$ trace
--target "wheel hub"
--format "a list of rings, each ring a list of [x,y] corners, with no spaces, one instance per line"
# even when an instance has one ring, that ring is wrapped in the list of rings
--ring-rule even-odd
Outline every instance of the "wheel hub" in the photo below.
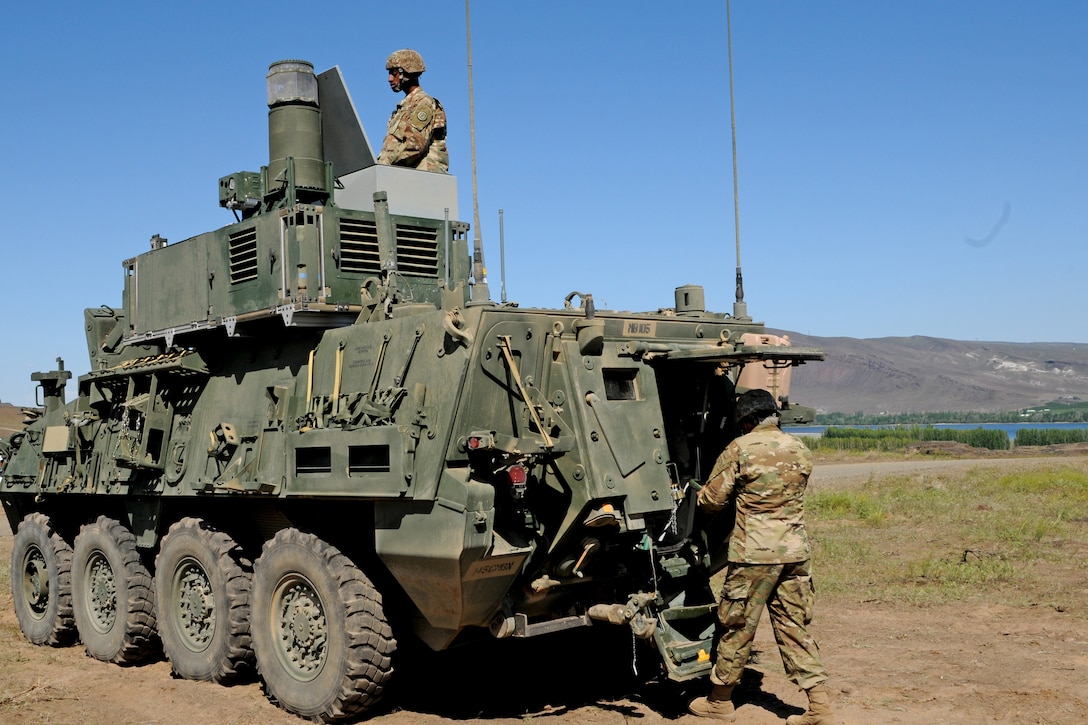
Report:
[[[177,595],[176,613],[181,633],[195,650],[202,650],[208,645],[215,630],[216,618],[214,599],[211,583],[203,569],[193,561],[179,566],[175,579],[175,591]]]
[[[327,619],[317,594],[307,582],[296,581],[281,588],[278,610],[278,629],[281,658],[286,665],[299,676],[308,679],[316,676],[325,661],[328,635]]]
[[[49,584],[47,566],[43,553],[36,547],[30,547],[24,556],[23,577],[23,586],[24,598],[35,618],[40,619],[48,606],[49,598]]]
[[[96,553],[92,558],[88,566],[87,582],[89,595],[88,600],[88,609],[93,625],[97,631],[104,633],[112,629],[117,613],[117,585],[114,572],[106,559],[100,553]]]

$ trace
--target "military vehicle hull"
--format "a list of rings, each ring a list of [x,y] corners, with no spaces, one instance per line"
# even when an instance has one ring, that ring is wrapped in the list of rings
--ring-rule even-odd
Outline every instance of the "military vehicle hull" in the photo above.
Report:
[[[273,147],[271,167],[221,180],[221,203],[242,215],[228,227],[172,245],[153,237],[151,251],[126,261],[124,305],[85,311],[92,371],[79,378],[76,399],[65,402],[65,369],[35,374],[45,411],[23,431],[4,443],[0,499],[15,536],[12,566],[14,605],[24,635],[37,644],[62,645],[80,639],[91,656],[126,665],[163,651],[180,677],[221,682],[259,675],[275,703],[304,717],[332,721],[363,712],[380,698],[394,667],[398,639],[415,636],[438,650],[478,636],[525,637],[605,623],[628,626],[660,653],[665,674],[678,681],[708,674],[715,602],[708,586],[729,521],[701,519],[694,506],[695,489],[734,432],[733,407],[737,390],[820,354],[761,337],[762,324],[705,310],[678,289],[676,307],[642,314],[598,311],[590,295],[574,292],[555,310],[491,302],[470,276],[466,229],[412,196],[414,188],[441,197],[452,178],[404,169],[306,167],[307,185],[299,184],[291,151]],[[312,118],[317,92],[302,98],[303,120],[334,139],[338,133]],[[270,128],[281,126],[290,98],[270,107]],[[319,88],[334,98],[339,75],[325,73]]]

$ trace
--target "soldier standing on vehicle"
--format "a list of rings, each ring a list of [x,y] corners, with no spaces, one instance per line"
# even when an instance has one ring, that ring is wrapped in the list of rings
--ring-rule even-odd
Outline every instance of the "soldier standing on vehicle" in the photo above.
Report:
[[[423,91],[419,84],[419,76],[426,70],[423,60],[418,52],[410,49],[402,49],[390,54],[386,64],[390,88],[395,92],[403,92],[406,96],[399,103],[391,116],[382,149],[377,159],[378,164],[402,166],[444,173],[448,172],[449,162],[446,140],[446,116],[441,103]]]
[[[799,439],[780,430],[777,404],[766,390],[750,390],[738,397],[735,416],[744,434],[731,442],[718,459],[698,497],[699,508],[712,513],[734,505],[736,517],[730,540],[726,576],[718,611],[721,630],[709,695],[692,700],[688,709],[695,715],[729,721],[735,718],[731,695],[748,661],[753,640],[762,611],[766,606],[787,676],[808,694],[808,712],[787,718],[787,725],[835,725],[826,684],[828,678],[815,641],[805,628],[812,618],[814,598],[810,561],[811,551],[804,521],[803,498],[812,466],[812,455]]]

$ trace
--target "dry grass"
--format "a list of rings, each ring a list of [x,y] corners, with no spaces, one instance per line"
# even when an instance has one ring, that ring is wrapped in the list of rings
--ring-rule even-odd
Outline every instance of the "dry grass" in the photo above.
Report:
[[[977,600],[1012,606],[1044,605],[1088,619],[1085,585],[1088,580],[1088,465],[1081,461],[1065,467],[1001,475],[982,469],[942,476],[897,476],[848,489],[810,493],[807,503],[810,533],[815,543],[814,555],[821,598],[849,602],[885,602],[924,606]]]

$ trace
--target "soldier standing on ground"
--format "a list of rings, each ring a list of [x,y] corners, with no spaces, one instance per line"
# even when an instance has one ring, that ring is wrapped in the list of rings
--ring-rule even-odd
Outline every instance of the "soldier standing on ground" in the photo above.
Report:
[[[722,631],[711,676],[712,688],[710,695],[693,699],[688,708],[695,715],[729,721],[735,718],[731,695],[748,662],[751,646],[762,611],[766,606],[787,676],[808,694],[808,712],[787,718],[787,725],[835,725],[826,684],[828,678],[815,641],[805,628],[812,618],[814,594],[810,561],[811,552],[804,521],[803,498],[812,466],[812,455],[798,438],[780,431],[777,406],[772,395],[764,390],[749,390],[737,398],[736,418],[744,434],[730,443],[718,459],[698,497],[699,508],[712,513],[735,505],[736,518],[729,545],[726,575],[718,611]]]
[[[448,172],[449,160],[446,140],[446,116],[441,103],[423,91],[419,84],[419,76],[426,70],[423,60],[418,52],[410,49],[402,49],[391,54],[387,60],[388,80],[391,89],[395,92],[403,92],[406,96],[398,104],[389,121],[387,134],[377,160],[379,164],[402,166],[444,173]]]

